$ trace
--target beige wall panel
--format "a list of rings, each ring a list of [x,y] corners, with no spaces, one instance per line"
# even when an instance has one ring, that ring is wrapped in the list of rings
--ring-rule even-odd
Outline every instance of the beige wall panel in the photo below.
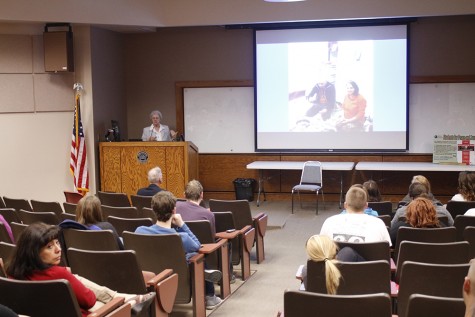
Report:
[[[31,73],[33,68],[32,65],[32,40],[30,35],[0,35],[0,73]]]
[[[33,72],[36,73],[43,73],[45,72],[44,63],[44,53],[43,40],[43,36],[41,35],[34,35],[33,37],[32,35],[33,43]]]
[[[23,112],[34,112],[33,81],[31,74],[0,74],[0,113]]]
[[[73,89],[74,79],[74,73],[68,73],[48,74],[34,74],[35,107],[37,111],[74,111],[74,105],[75,101],[74,97],[75,93]]]

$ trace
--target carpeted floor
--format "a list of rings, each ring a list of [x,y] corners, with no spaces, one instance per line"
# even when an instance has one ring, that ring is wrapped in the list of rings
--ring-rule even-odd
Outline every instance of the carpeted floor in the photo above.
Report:
[[[252,317],[269,317],[276,316],[277,312],[283,309],[283,294],[286,289],[299,289],[299,283],[295,278],[295,273],[299,265],[306,261],[304,246],[306,241],[311,235],[319,233],[321,226],[326,218],[339,212],[338,203],[326,203],[325,210],[321,204],[318,217],[315,213],[315,205],[310,202],[304,202],[303,209],[296,205],[292,216],[290,202],[268,201],[261,203],[259,208],[254,201],[250,203],[253,215],[263,212],[268,213],[268,230],[265,237],[265,262],[256,265],[255,256],[255,249],[251,254],[251,270],[255,273],[244,283],[238,280],[232,287],[232,294],[219,307],[207,312],[207,316],[216,317],[247,316]],[[190,305],[175,307],[172,317],[192,317]]]

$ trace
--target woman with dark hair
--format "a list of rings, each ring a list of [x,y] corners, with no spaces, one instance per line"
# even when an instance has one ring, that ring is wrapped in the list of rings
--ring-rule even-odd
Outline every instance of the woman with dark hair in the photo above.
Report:
[[[347,95],[346,95],[342,105],[343,113],[343,117],[336,125],[337,130],[348,131],[355,131],[353,130],[364,131],[364,124],[366,119],[365,114],[366,104],[367,104],[366,100],[359,92],[359,88],[357,84],[353,81],[348,81],[346,87],[347,91]]]
[[[398,220],[391,226],[390,231],[391,240],[393,244],[391,245],[395,245],[397,237],[398,229],[401,227],[426,228],[436,228],[446,226],[438,220],[436,209],[433,203],[430,199],[423,197],[419,197],[411,201],[407,207],[404,220]]]
[[[144,307],[148,307],[153,301],[155,296],[154,292],[143,295],[120,294],[105,287],[96,284],[84,278],[73,274],[65,267],[59,266],[61,259],[61,248],[58,240],[59,230],[57,226],[48,225],[43,223],[34,223],[25,228],[19,238],[14,252],[6,267],[6,272],[9,277],[20,280],[27,280],[38,281],[64,279],[69,282],[78,302],[83,316],[87,316],[92,311],[100,307],[116,296],[125,297],[126,301],[130,301],[133,306],[133,312],[137,313],[141,311]]]
[[[373,180],[369,180],[363,183],[363,188],[366,189],[366,190],[368,194],[368,202],[380,202],[381,200],[381,195],[377,182]]]

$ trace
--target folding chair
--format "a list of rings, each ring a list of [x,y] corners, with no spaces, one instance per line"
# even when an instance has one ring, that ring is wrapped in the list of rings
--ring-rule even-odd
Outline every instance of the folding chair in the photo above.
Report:
[[[294,210],[293,196],[294,192],[298,192],[301,209],[302,205],[300,195],[300,191],[308,191],[316,193],[316,213],[318,216],[318,195],[321,190],[322,192],[322,198],[324,203],[323,193],[323,189],[322,166],[321,162],[317,161],[308,161],[304,163],[302,171],[300,183],[292,188],[291,194],[292,200],[292,214]]]

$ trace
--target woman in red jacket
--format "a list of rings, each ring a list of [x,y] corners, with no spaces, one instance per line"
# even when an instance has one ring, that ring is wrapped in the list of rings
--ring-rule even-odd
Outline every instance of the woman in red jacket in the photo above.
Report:
[[[42,223],[34,223],[25,228],[17,242],[17,247],[11,259],[7,265],[7,275],[12,278],[22,280],[32,280],[37,281],[63,279],[67,280],[70,284],[79,304],[83,316],[87,316],[93,307],[97,308],[106,303],[116,296],[126,297],[126,301],[135,301],[133,311],[137,313],[146,306],[153,302],[155,292],[140,296],[127,294],[120,294],[105,287],[96,284],[84,278],[73,274],[65,267],[59,266],[61,258],[61,248],[58,239],[59,229],[57,226],[53,226]],[[99,302],[97,306],[95,302]]]

